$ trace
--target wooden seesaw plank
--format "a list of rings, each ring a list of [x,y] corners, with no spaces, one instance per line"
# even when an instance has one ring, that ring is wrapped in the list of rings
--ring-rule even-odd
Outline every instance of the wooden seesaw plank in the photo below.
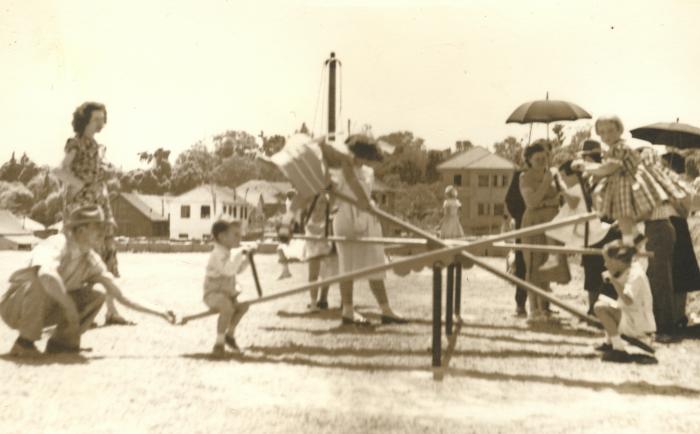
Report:
[[[448,261],[453,255],[461,250],[462,246],[449,246],[444,248],[423,253],[396,261],[365,268],[319,281],[311,282],[293,288],[239,303],[245,305],[251,305],[270,301],[308,291],[314,288],[330,285],[344,281],[351,280],[368,275],[398,267],[414,267],[422,264],[427,265],[442,259]],[[180,323],[183,324],[190,321],[206,317],[216,313],[213,311],[208,310],[199,313],[183,317]]]
[[[445,257],[445,264],[451,263],[451,257],[465,249],[465,246],[460,243],[456,245],[448,245],[442,240],[435,238],[435,244],[444,244],[443,248],[412,256],[388,263],[362,269],[320,281],[312,282],[274,294],[247,301],[243,301],[240,303],[250,305],[273,300],[297,294],[314,288],[333,284],[362,277],[366,275],[395,268],[410,267],[421,265],[429,266],[438,261],[440,257]],[[476,247],[502,240],[537,234],[553,228],[582,222],[594,216],[591,212],[590,216],[586,215],[573,217],[555,222],[550,222],[532,226],[507,233],[493,236],[471,243],[468,247]],[[183,317],[181,323],[183,323],[213,315],[215,313],[209,310]]]
[[[494,243],[492,247],[500,249],[508,249],[548,253],[567,254],[595,255],[599,256],[603,254],[603,249],[593,248],[576,248],[572,247],[548,245],[530,244],[500,243]],[[638,256],[649,257],[653,257],[653,252],[641,252],[636,255]]]

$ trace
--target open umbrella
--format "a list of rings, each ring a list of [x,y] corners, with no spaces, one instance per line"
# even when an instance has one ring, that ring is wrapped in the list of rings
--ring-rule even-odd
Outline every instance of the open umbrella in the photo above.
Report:
[[[657,123],[633,129],[630,132],[633,137],[645,140],[655,144],[661,144],[670,146],[681,149],[700,148],[700,128],[690,125],[678,122],[678,118],[675,123]]]
[[[505,123],[519,123],[523,124],[530,123],[530,133],[529,140],[530,142],[533,123],[547,123],[547,132],[549,135],[549,123],[559,121],[571,121],[581,119],[590,119],[592,116],[585,110],[579,106],[570,102],[558,100],[549,100],[549,96],[547,92],[545,100],[539,100],[527,102],[520,105],[507,119]]]

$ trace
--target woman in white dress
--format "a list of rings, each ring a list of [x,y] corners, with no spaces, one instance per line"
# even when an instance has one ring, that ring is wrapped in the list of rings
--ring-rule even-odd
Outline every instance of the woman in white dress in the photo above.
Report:
[[[347,154],[339,151],[331,145],[321,144],[325,162],[331,167],[337,168],[332,173],[336,191],[357,200],[361,207],[358,207],[344,201],[338,201],[337,213],[333,221],[334,234],[340,237],[357,238],[382,236],[382,228],[378,219],[360,208],[368,208],[374,206],[370,198],[375,173],[365,162],[381,160],[382,154],[375,142],[363,136],[350,136],[345,143],[350,152]],[[377,244],[343,242],[336,243],[338,252],[339,270],[341,274],[386,263],[383,245]],[[380,272],[362,278],[368,280],[371,290],[381,309],[381,320],[383,324],[408,322],[393,311],[390,307],[384,282],[386,272]],[[340,284],[342,304],[342,324],[369,325],[367,319],[360,314],[354,311],[353,298],[354,281],[347,281]]]

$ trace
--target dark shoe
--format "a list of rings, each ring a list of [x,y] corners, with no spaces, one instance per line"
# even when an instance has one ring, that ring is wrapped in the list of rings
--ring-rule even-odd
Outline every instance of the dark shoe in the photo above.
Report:
[[[118,325],[131,326],[136,325],[136,323],[131,321],[127,320],[120,315],[118,314],[113,314],[115,315],[110,315],[106,316],[105,321],[105,326],[114,325]]]
[[[630,361],[629,355],[626,351],[618,350],[612,350],[608,351],[603,354],[602,359],[604,361],[620,363],[625,363]]]
[[[679,342],[680,340],[679,338],[670,334],[666,333],[657,333],[655,337],[655,342],[663,344],[667,344]]]
[[[77,354],[81,352],[89,352],[93,350],[90,348],[83,348],[70,345],[51,339],[50,338],[47,342],[45,349],[45,354]]]
[[[317,308],[321,310],[326,310],[330,307],[329,306],[327,301],[318,301],[317,304]]]
[[[226,335],[225,338],[225,343],[229,348],[238,352],[240,352],[240,348],[238,346],[234,337],[232,336]]]
[[[36,357],[40,357],[42,354],[35,346],[34,342],[24,339],[20,337],[15,342],[13,346],[10,351],[9,355],[13,357],[27,358]]]
[[[608,352],[613,350],[612,345],[606,342],[607,343],[604,343],[595,347],[595,351],[604,352]]]
[[[392,314],[394,315],[381,315],[381,323],[384,324],[407,324],[408,320],[405,319],[396,315],[397,314]]]
[[[226,351],[224,345],[225,344],[215,344],[212,350],[212,355],[215,357],[222,357],[226,355]]]

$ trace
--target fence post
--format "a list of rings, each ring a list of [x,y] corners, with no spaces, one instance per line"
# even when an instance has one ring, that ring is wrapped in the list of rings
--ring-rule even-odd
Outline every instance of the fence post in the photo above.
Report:
[[[455,266],[454,262],[447,266],[446,296],[445,325],[445,332],[447,336],[451,336],[453,329],[453,312],[454,300]]]
[[[456,264],[455,273],[455,305],[454,307],[455,315],[461,323],[461,305],[462,283],[462,266],[459,260]]]
[[[442,282],[442,270],[443,264],[437,261],[433,266],[433,326],[432,349],[432,367],[441,367],[441,316]]]

